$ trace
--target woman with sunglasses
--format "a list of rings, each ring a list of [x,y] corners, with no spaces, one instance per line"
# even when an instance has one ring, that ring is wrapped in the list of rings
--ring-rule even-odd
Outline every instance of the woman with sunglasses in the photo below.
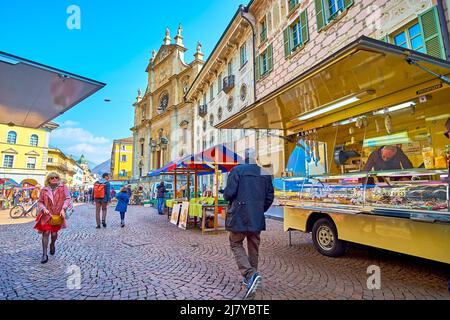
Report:
[[[35,229],[40,233],[42,233],[42,239],[43,253],[41,263],[46,263],[48,260],[47,250],[49,241],[49,237],[51,234],[50,252],[51,256],[55,254],[55,244],[59,230],[66,227],[65,214],[66,210],[70,203],[70,194],[67,186],[62,183],[59,175],[53,172],[48,174],[45,181],[45,186],[41,191],[38,203],[38,211],[39,213],[36,219]]]

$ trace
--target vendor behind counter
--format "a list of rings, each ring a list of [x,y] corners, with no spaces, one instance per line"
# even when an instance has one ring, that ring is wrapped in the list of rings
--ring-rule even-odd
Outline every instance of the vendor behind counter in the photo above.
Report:
[[[364,168],[364,171],[370,171],[374,170],[376,171],[393,170],[410,169],[414,167],[412,163],[402,150],[402,149],[396,146],[384,146],[371,153]]]

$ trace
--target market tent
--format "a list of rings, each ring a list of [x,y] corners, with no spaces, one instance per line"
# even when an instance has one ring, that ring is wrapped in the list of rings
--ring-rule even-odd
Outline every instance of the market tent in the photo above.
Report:
[[[237,165],[244,162],[242,158],[236,153],[228,148],[224,145],[217,145],[199,153],[186,156],[180,159],[171,161],[162,167],[151,172],[147,175],[152,177],[164,174],[170,174],[175,172],[184,173],[191,172],[199,175],[214,174],[216,165],[221,173],[228,172]]]
[[[1,179],[0,177],[0,186],[1,184],[3,189],[8,189],[18,187],[20,187],[20,184],[19,184],[14,180],[10,178]]]
[[[32,179],[24,179],[21,183],[21,185],[25,186],[24,185],[36,186],[38,183],[36,180]]]
[[[178,161],[177,168],[184,168],[189,169],[193,171],[197,171],[198,175],[213,174],[215,171],[215,165],[221,173],[229,172],[233,168],[239,164],[244,162],[242,158],[236,153],[228,148],[224,145],[218,145],[213,147],[196,154],[188,156]]]
[[[177,167],[177,160],[175,160],[168,163],[162,167],[154,170],[149,173],[148,174],[149,177],[154,177],[163,174],[167,173],[173,170]]]
[[[198,195],[198,176],[201,175],[213,174],[216,176],[214,190],[214,204],[214,230],[219,230],[218,227],[219,202],[218,195],[219,191],[218,178],[220,173],[229,172],[233,168],[241,163],[244,163],[243,159],[236,153],[228,148],[224,145],[218,145],[196,154],[186,156],[180,159],[171,162],[160,168],[148,174],[151,176],[156,176],[160,174],[173,174],[174,178],[174,195],[177,195],[177,175],[187,175],[187,190],[190,190],[190,176],[194,174],[194,194]],[[204,230],[204,221],[202,221],[202,230]],[[190,191],[187,196],[190,201]],[[192,206],[199,206],[193,203]]]

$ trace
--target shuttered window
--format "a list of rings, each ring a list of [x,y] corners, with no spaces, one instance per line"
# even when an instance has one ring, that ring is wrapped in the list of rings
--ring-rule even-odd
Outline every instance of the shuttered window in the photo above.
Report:
[[[260,78],[265,76],[270,73],[273,69],[273,46],[272,44],[267,47],[267,48],[262,54],[256,57],[256,62],[255,66],[256,72],[256,80],[259,80]]]
[[[316,15],[317,25],[318,31],[322,30],[324,27],[344,12],[351,6],[353,5],[354,1],[352,0],[314,0],[315,2]]]
[[[222,90],[222,81],[223,75],[221,72],[218,77],[218,95]]]
[[[289,7],[289,12],[291,12],[295,7],[298,3],[298,0],[290,0],[288,1]]]
[[[309,40],[309,36],[307,16],[307,11],[305,10],[301,12],[299,18],[290,26],[284,30],[284,43],[285,55],[286,57],[290,55],[292,51],[293,51],[299,47],[303,46]]]
[[[417,19],[388,36],[382,39],[383,41],[392,43],[398,46],[425,53],[438,58],[445,59],[445,51],[444,49],[442,35],[439,23],[437,8],[434,7],[420,15],[418,19]]]
[[[267,26],[266,17],[264,17],[260,24],[260,42],[261,44],[265,42],[267,39]]]
[[[261,75],[260,72],[261,68],[260,67],[260,60],[261,56],[257,56],[255,59],[255,68],[256,80],[259,80]]]
[[[419,21],[421,28],[425,45],[425,52],[430,55],[440,58],[445,59],[445,53],[443,43],[442,35],[438,16],[437,7],[435,6],[429,10],[419,16]]]

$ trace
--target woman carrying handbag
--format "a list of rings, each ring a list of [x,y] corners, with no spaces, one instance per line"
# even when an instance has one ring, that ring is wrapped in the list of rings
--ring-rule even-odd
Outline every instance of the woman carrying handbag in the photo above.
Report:
[[[41,191],[38,203],[38,214],[34,228],[40,233],[42,233],[42,241],[43,253],[41,263],[47,263],[48,259],[47,250],[48,249],[49,237],[51,234],[50,254],[54,255],[56,250],[55,245],[59,230],[66,227],[66,211],[70,204],[70,194],[68,188],[62,183],[58,174],[53,172],[48,174],[45,181],[45,186]]]

